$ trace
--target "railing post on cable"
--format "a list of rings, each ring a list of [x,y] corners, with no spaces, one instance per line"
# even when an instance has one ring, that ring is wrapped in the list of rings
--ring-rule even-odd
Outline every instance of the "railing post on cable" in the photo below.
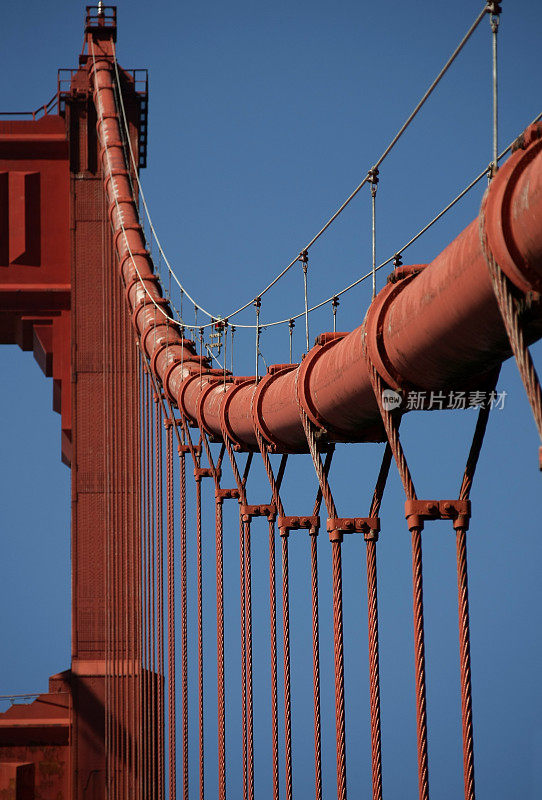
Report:
[[[498,169],[498,47],[498,33],[501,10],[501,4],[500,0],[489,0],[487,4],[487,11],[490,16],[490,23],[492,34],[492,96],[493,104],[492,123],[493,127],[492,134],[492,160],[490,177],[494,176]]]
[[[255,370],[256,382],[260,381],[259,380],[259,372],[260,342],[260,336],[261,330],[259,322],[260,318],[261,301],[261,297],[257,297],[253,302],[253,304],[256,310],[255,342]]]
[[[372,223],[371,227],[372,249],[372,298],[374,299],[376,295],[376,196],[379,179],[379,169],[375,166],[368,171],[367,179],[370,185],[371,193],[371,207]]]
[[[335,334],[336,330],[336,325],[337,311],[340,304],[339,298],[338,296],[334,296],[331,303],[332,307],[333,323],[333,331]]]
[[[308,250],[305,249],[299,253],[299,259],[302,265],[304,288],[304,309],[305,323],[306,345],[306,352],[308,352],[310,348],[309,331],[308,304]]]
[[[289,332],[289,363],[293,363],[292,359],[293,345],[293,332],[295,325],[295,321],[292,317],[288,322]]]

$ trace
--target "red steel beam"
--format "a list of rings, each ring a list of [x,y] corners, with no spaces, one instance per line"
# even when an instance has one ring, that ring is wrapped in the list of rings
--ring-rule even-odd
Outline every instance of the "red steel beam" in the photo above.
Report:
[[[256,447],[255,426],[276,452],[296,452],[306,447],[299,411],[300,403],[314,423],[334,440],[359,441],[379,438],[379,415],[367,370],[363,346],[365,338],[368,351],[382,377],[393,388],[429,390],[464,387],[511,355],[500,318],[480,241],[480,228],[485,225],[490,246],[499,264],[518,290],[527,337],[532,341],[542,336],[542,314],[537,293],[542,289],[542,125],[532,125],[518,141],[517,148],[492,181],[484,202],[485,213],[475,220],[430,264],[399,269],[372,303],[363,325],[346,335],[323,334],[300,365],[278,365],[256,385],[255,379],[229,379],[224,390],[221,372],[209,369],[208,360],[197,357],[193,343],[183,338],[177,325],[164,319],[162,312],[171,316],[171,309],[163,298],[145,242],[128,178],[112,84],[112,60],[101,42],[94,42],[95,62],[91,70],[110,218],[115,232],[114,239],[132,318],[144,351],[169,396],[189,420],[201,422],[208,433],[220,439],[225,428],[239,448]]]

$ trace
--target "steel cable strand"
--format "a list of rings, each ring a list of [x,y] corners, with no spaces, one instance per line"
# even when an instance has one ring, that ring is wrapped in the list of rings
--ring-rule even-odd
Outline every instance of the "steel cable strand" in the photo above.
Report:
[[[157,800],[157,793],[158,779],[157,770],[158,766],[157,739],[158,732],[157,725],[158,702],[156,680],[157,673],[156,664],[157,615],[156,546],[156,538],[157,534],[156,525],[155,487],[156,483],[155,456],[156,451],[155,430],[154,424],[156,400],[155,393],[150,384],[150,447],[149,451],[150,467],[150,497],[149,562],[150,586],[150,663],[149,667],[150,689],[150,794],[151,800]],[[149,370],[149,384],[153,381]]]
[[[115,510],[116,568],[115,582],[116,586],[115,631],[116,677],[116,776],[115,789],[120,800],[124,782],[123,755],[124,738],[122,690],[123,686],[122,640],[123,620],[123,586],[122,582],[124,562],[122,525],[123,519],[123,509],[121,483],[121,453],[122,444],[120,440],[122,435],[119,424],[118,414],[121,404],[120,376],[121,372],[121,352],[120,341],[121,333],[119,316],[120,312],[120,300],[115,276],[111,270],[112,278],[113,323],[114,327],[113,351],[114,357],[113,363],[114,375],[114,440],[113,444],[114,462],[114,487],[116,494]]]
[[[251,527],[250,522],[243,522],[244,534],[245,580],[245,614],[246,644],[245,648],[246,654],[246,677],[247,735],[247,773],[248,795],[249,800],[254,800],[254,748],[253,725],[253,672],[252,649],[252,608],[251,575]]]
[[[219,782],[219,800],[226,800],[226,767],[225,744],[225,688],[224,665],[224,648],[225,644],[224,633],[224,600],[223,577],[223,509],[221,500],[217,497],[215,504],[216,562],[217,619],[217,703],[218,725],[218,760]]]
[[[156,444],[154,423],[157,403],[157,397],[151,385],[151,426],[150,434],[151,438],[150,455],[151,485],[150,489],[151,499],[150,516],[151,520],[150,533],[150,591],[151,615],[150,632],[151,636],[150,647],[151,658],[150,669],[150,685],[151,743],[150,752],[151,776],[150,797],[154,800],[159,800],[157,795],[159,764],[159,734],[157,723],[159,711],[159,702],[157,690],[157,583],[156,575],[157,571],[157,551],[156,486],[157,474],[155,465]],[[149,378],[152,382],[150,371]]]
[[[166,487],[167,509],[167,629],[168,651],[168,756],[169,778],[169,800],[176,800],[176,706],[175,702],[176,690],[175,628],[175,621],[174,538],[174,504],[173,481],[173,420],[169,419],[166,422]]]
[[[224,602],[223,579],[223,516],[222,499],[220,495],[220,481],[221,465],[225,447],[222,445],[218,461],[215,467],[209,442],[205,431],[200,427],[200,439],[205,449],[215,488],[215,553],[216,575],[216,604],[217,648],[217,711],[219,800],[225,800],[226,792],[225,722],[224,649]]]
[[[122,656],[122,715],[123,745],[122,749],[124,794],[125,797],[133,796],[131,757],[131,712],[134,706],[130,695],[131,683],[130,677],[131,649],[131,629],[132,611],[130,602],[131,596],[129,576],[132,560],[132,554],[129,547],[130,513],[129,481],[130,469],[130,460],[128,450],[128,425],[129,413],[125,413],[121,415],[118,434],[121,452],[121,483],[120,487],[122,523],[122,597],[123,605],[122,614],[123,626],[122,637],[123,641]],[[121,354],[120,363],[121,376],[127,376],[120,383],[120,407],[128,410],[127,391],[129,379],[128,361],[129,353],[126,340],[126,330],[125,305],[122,301],[122,295],[119,276],[115,272],[115,280],[117,288],[117,301],[119,310],[119,326],[120,330],[119,345]]]
[[[318,530],[310,530],[311,548],[311,595],[312,617],[312,671],[314,718],[314,788],[316,800],[322,800],[322,738],[320,704],[320,628],[318,606]],[[322,503],[322,490],[319,485],[312,516],[319,517]],[[329,448],[324,466],[324,476],[328,476],[333,456],[333,448]]]
[[[475,800],[474,749],[470,641],[470,630],[468,584],[468,571],[466,537],[466,527],[456,527],[457,582],[458,588],[458,612],[460,655],[460,670],[462,723],[464,790],[465,800]],[[459,500],[468,500],[489,417],[490,405],[480,408],[473,438],[463,477],[459,495]]]
[[[247,800],[248,796],[247,755],[247,692],[246,669],[246,616],[245,612],[246,606],[245,583],[244,525],[240,516],[239,533],[240,575],[240,611],[241,633],[241,650],[242,716],[242,750],[243,772],[243,799]]]
[[[320,666],[319,625],[318,580],[318,530],[310,530],[311,550],[310,560],[311,572],[312,637],[313,649],[313,690],[314,724],[315,777],[315,800],[322,800],[322,775],[321,752],[321,720],[320,697]],[[319,485],[312,516],[319,516],[322,499],[322,491]],[[324,467],[324,475],[328,476],[334,451],[331,447],[327,452]]]
[[[312,614],[313,660],[313,692],[314,714],[314,737],[315,759],[315,800],[322,800],[322,777],[321,754],[321,725],[320,702],[320,670],[319,647],[319,622],[318,599],[318,563],[317,546],[318,542],[317,533],[310,535],[311,547],[311,592]]]
[[[241,647],[241,679],[242,707],[242,757],[243,779],[243,800],[247,800],[248,784],[247,763],[247,695],[246,660],[246,623],[245,560],[245,546],[244,525],[241,513],[239,513],[240,596]],[[235,481],[239,494],[239,504],[246,504],[247,500],[245,487],[252,461],[252,453],[248,454],[243,477],[241,476],[233,450],[232,444],[226,431],[222,426],[222,435],[224,444],[231,466]]]
[[[286,794],[287,800],[291,800],[293,791],[292,735],[291,704],[291,653],[289,615],[289,573],[288,550],[288,530],[280,531],[282,544],[282,571],[283,629],[283,656],[284,678],[284,718],[285,740],[285,760]],[[266,444],[259,430],[255,428],[257,442],[263,461],[267,477],[271,487],[273,501],[276,513],[280,516],[284,516],[284,508],[280,497],[279,486],[273,472]],[[282,460],[280,473],[282,478],[286,461]]]
[[[111,475],[111,454],[109,446],[104,448],[105,501],[105,514],[106,530],[105,549],[106,553],[105,568],[105,667],[104,690],[105,694],[104,711],[105,717],[104,736],[105,758],[105,784],[107,797],[111,797],[112,781],[112,755],[111,748],[112,726],[111,710],[112,700],[111,678],[112,666],[112,641],[111,620],[112,598],[111,556],[112,542]],[[110,354],[110,338],[108,326],[104,324],[102,342],[104,367],[103,372],[103,438],[105,443],[110,440],[110,403],[111,381],[107,365],[111,365]],[[103,284],[102,301],[103,320],[109,319],[109,305],[111,301],[111,296],[107,289],[107,277],[109,273],[106,262],[106,256],[105,237],[106,233],[105,220],[105,192],[102,197],[102,280]]]
[[[336,718],[337,758],[337,800],[346,800],[347,795],[346,774],[345,710],[344,689],[344,657],[343,634],[342,585],[341,540],[332,541],[332,564],[333,598],[334,649],[335,663],[335,696]]]
[[[269,520],[269,585],[270,607],[270,649],[271,683],[271,711],[272,745],[273,787],[273,800],[278,800],[279,796],[278,737],[278,697],[277,674],[277,640],[276,599],[276,568],[275,545],[275,520]]]
[[[149,421],[148,374],[146,369],[143,376],[144,421],[143,440],[143,513],[142,546],[143,596],[143,678],[142,707],[143,723],[142,727],[143,737],[143,795],[145,800],[150,797],[149,789],[150,773],[149,745],[150,723],[149,662],[150,658],[149,635],[149,622],[150,618],[149,609],[150,585],[149,574],[149,510],[150,505],[149,496],[149,435]]]
[[[225,738],[225,689],[224,666],[224,603],[223,570],[223,501],[220,492],[221,467],[226,445],[222,444],[218,459],[215,465],[207,434],[200,426],[200,440],[204,446],[214,483],[215,491],[215,554],[216,576],[216,616],[217,638],[217,698],[218,760],[219,800],[225,800],[226,794],[226,761]]]
[[[203,699],[204,695],[203,674],[203,616],[202,593],[202,519],[201,496],[201,479],[196,479],[196,494],[197,560],[196,570],[197,574],[197,612],[198,666],[198,710],[199,732],[199,794],[200,800],[204,800],[204,710]]]
[[[376,547],[376,540],[366,541],[367,581],[369,669],[370,697],[371,738],[372,790],[373,800],[381,800],[382,796],[381,736],[380,707],[379,654],[378,621],[377,586]]]
[[[411,528],[413,590],[413,607],[416,703],[419,800],[428,800],[429,795],[426,692],[425,647],[424,642],[423,587],[421,529]],[[365,334],[363,336],[364,350],[369,376],[389,444],[399,472],[407,500],[416,499],[416,494],[412,478],[399,437],[399,427],[394,421],[390,412],[384,408],[382,402],[383,382],[368,355]]]
[[[183,800],[188,800],[189,794],[188,749],[188,663],[187,632],[187,540],[186,517],[186,463],[185,452],[179,448],[180,474],[180,538],[181,560],[181,646],[182,650],[181,659],[182,709],[182,770]]]
[[[341,535],[331,542],[332,548],[333,617],[334,640],[335,676],[336,753],[337,761],[337,792],[338,800],[346,800],[347,793],[346,770],[346,746],[344,680],[344,655],[343,632],[342,587]],[[299,408],[302,423],[323,498],[327,509],[328,517],[333,518],[338,516],[336,507],[326,473],[317,445],[314,427],[301,404]]]
[[[459,528],[456,533],[457,570],[458,590],[458,607],[460,656],[462,722],[463,756],[464,788],[465,800],[474,800],[475,794],[473,730],[470,643],[467,554],[466,543],[466,532],[465,528]]]
[[[158,775],[157,792],[159,800],[163,800],[165,793],[165,754],[164,737],[165,729],[164,706],[164,604],[163,591],[164,587],[163,564],[163,470],[162,409],[157,392],[155,403],[155,430],[156,512],[156,546],[157,568],[157,704],[158,729],[157,762]]]
[[[282,578],[283,624],[283,652],[284,674],[284,714],[285,736],[285,766],[286,796],[287,800],[292,800],[292,757],[291,734],[291,697],[290,674],[290,635],[289,612],[289,572],[288,549],[288,536],[281,536]]]
[[[371,727],[372,781],[373,800],[381,800],[382,796],[381,720],[380,707],[379,643],[378,604],[377,562],[376,553],[376,537],[366,538],[367,590],[368,608],[369,683]],[[387,443],[385,449],[370,508],[369,517],[374,517],[378,516],[392,458],[391,446]]]
[[[142,429],[143,425],[142,404],[142,373],[141,358],[136,340],[134,342],[133,354],[134,368],[136,376],[136,389],[134,401],[138,423],[135,438],[137,473],[135,488],[137,501],[136,506],[136,522],[134,528],[134,538],[136,551],[135,566],[136,577],[135,581],[136,629],[137,653],[135,669],[136,673],[135,689],[136,695],[136,716],[137,742],[135,751],[137,780],[136,791],[136,800],[143,800],[142,748],[143,736],[142,695],[143,618],[142,612],[143,592],[142,569],[142,540],[143,516],[141,507],[143,492],[141,473],[142,469]]]
[[[416,679],[417,738],[418,742],[418,771],[419,793],[420,800],[429,800],[427,733],[425,663],[423,600],[422,552],[421,539],[421,532],[418,528],[411,531],[412,548],[413,604],[415,651]]]
[[[487,265],[492,285],[511,348],[513,352],[528,399],[531,406],[539,436],[542,442],[542,392],[538,375],[525,340],[519,321],[519,316],[508,278],[503,272],[493,256],[488,240],[485,222],[485,204],[487,200],[487,194],[482,205],[479,220],[480,241]],[[540,451],[542,463],[542,446]]]

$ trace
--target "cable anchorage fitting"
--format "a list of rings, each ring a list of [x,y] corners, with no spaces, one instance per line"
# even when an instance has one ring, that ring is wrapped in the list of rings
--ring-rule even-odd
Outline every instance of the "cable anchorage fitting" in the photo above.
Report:
[[[318,515],[314,516],[277,516],[277,526],[279,529],[281,536],[285,535],[291,531],[296,530],[308,530],[310,535],[317,535],[320,525],[320,519]]]
[[[240,510],[241,520],[244,522],[250,522],[253,517],[259,517],[266,516],[270,522],[276,520],[276,508],[274,503],[265,505],[254,505],[240,504]]]
[[[471,515],[471,505],[470,500],[417,500],[407,500],[405,503],[405,516],[407,520],[409,530],[422,530],[424,526],[424,521],[435,520],[453,520],[453,527],[456,529],[460,528],[466,530],[469,528],[469,523]]]
[[[486,7],[486,12],[492,16],[490,17],[495,17],[498,19],[499,15],[502,13],[502,9],[501,4],[502,0],[488,0]]]
[[[379,171],[378,167],[374,167],[368,170],[367,176],[367,180],[371,185],[371,193],[373,196],[376,195],[377,186],[379,182]]]
[[[308,268],[308,250],[304,248],[299,254],[298,260],[302,263],[303,272],[306,273]]]
[[[213,468],[208,468],[194,467],[194,477],[197,482],[201,481],[202,478],[207,477],[213,478],[216,476],[217,479],[220,480],[221,474],[221,469],[219,468],[211,469]]]
[[[215,498],[217,502],[221,503],[227,499],[235,499],[239,500],[240,496],[240,492],[237,488],[227,489],[221,489],[219,488],[215,490]]]
[[[365,541],[377,541],[380,528],[380,520],[378,516],[373,517],[353,518],[338,518],[332,517],[327,520],[326,526],[329,536],[330,542],[341,542],[344,534],[359,533],[363,533]]]

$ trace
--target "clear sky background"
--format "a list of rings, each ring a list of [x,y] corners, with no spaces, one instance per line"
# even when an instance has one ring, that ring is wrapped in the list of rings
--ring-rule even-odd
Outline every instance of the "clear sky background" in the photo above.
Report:
[[[451,3],[293,2],[196,4],[119,2],[118,56],[122,66],[150,68],[149,165],[142,178],[155,224],[170,260],[192,294],[211,312],[224,315],[253,296],[299,252],[373,165],[483,5],[464,0]],[[469,540],[476,773],[478,798],[534,800],[542,795],[542,641],[540,623],[542,553],[536,430],[513,362],[504,365],[498,389],[507,393],[504,409],[493,413],[472,494],[474,515]],[[29,354],[6,346],[0,352],[4,381],[0,395],[2,443],[2,574],[0,602],[5,654],[0,669],[0,693],[45,690],[48,676],[69,666],[69,472],[60,462],[60,418],[51,412],[52,388]],[[381,169],[378,197],[377,261],[392,255],[487,165],[491,158],[490,22],[484,21],[447,77]],[[394,467],[382,509],[383,530],[379,548],[384,793],[389,799],[417,797],[410,546],[403,515],[403,495]],[[440,523],[427,527],[424,539],[430,778],[433,797],[450,800],[463,796],[454,538],[447,525]],[[41,3],[5,4],[0,38],[4,67],[0,75],[1,105],[4,110],[36,109],[55,92],[57,67],[75,67],[83,35],[84,5],[71,2]],[[349,796],[370,796],[370,772],[364,544],[351,537],[344,546],[345,631]],[[542,110],[539,75],[542,11],[535,0],[505,1],[500,30],[500,150]],[[409,414],[401,430],[420,497],[456,496],[475,421],[474,411]],[[292,677],[296,800],[313,797],[310,602],[307,539],[291,537],[292,619]],[[369,190],[360,195],[310,253],[309,300],[317,303],[350,283],[371,267]],[[268,620],[265,528],[254,525],[254,562],[256,787],[258,800],[270,796]],[[231,798],[240,796],[238,560],[235,508],[226,516],[226,656],[228,699],[228,787]],[[331,480],[342,514],[366,515],[382,447],[363,445],[340,448]],[[332,798],[335,785],[329,543],[320,537],[322,629],[324,796]],[[213,535],[211,505],[207,507],[206,561],[206,709],[208,798],[216,795],[216,751]],[[484,182],[404,255],[405,263],[427,263],[478,213]],[[263,300],[262,321],[286,317],[303,309],[302,278],[299,266]],[[286,513],[309,513],[315,483],[308,457],[297,457],[284,489]],[[362,322],[371,294],[365,283],[341,299],[337,329],[349,330]],[[282,327],[263,331],[261,348],[267,363],[288,361],[288,331]],[[254,334],[236,333],[234,371],[251,375],[254,368]],[[330,306],[311,316],[311,337],[332,327]],[[251,486],[255,503],[265,501],[270,494],[260,473]],[[190,670],[194,687],[195,619],[190,618]],[[301,319],[295,328],[294,359],[302,353],[304,333]],[[195,747],[191,750],[191,780],[196,788]],[[189,594],[194,600],[193,540]],[[191,725],[195,724],[195,693],[191,694]],[[242,321],[255,322],[252,308]]]

